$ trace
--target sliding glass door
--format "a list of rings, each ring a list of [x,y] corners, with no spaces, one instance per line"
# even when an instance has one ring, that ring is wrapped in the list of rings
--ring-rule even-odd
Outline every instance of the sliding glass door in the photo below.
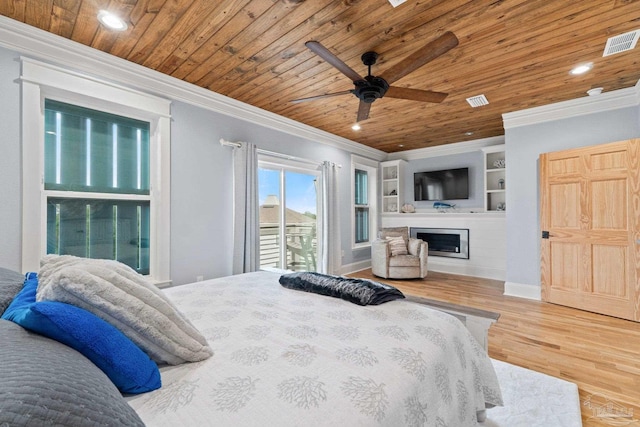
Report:
[[[317,241],[318,231],[318,213],[321,212],[318,191],[320,171],[289,162],[269,161],[261,160],[259,164],[260,246],[260,267],[284,269],[296,271],[316,271],[318,267]]]

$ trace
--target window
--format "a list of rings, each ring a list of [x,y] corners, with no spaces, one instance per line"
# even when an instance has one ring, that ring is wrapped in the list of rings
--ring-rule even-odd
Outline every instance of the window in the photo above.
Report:
[[[149,239],[150,216],[149,165],[149,123],[51,100],[45,98],[44,127],[44,191],[46,200],[47,254],[67,254],[90,258],[113,259],[123,262],[142,274],[149,274]]]
[[[377,178],[377,162],[356,156],[352,156],[352,210],[353,214],[352,219],[352,246],[355,248],[369,246],[373,238],[375,238],[377,226],[377,211],[376,196],[377,192],[376,188]]]
[[[116,259],[149,276],[158,286],[170,282],[169,240],[170,160],[169,101],[25,58],[22,65],[23,124],[23,216],[22,267],[23,271],[38,271],[40,258],[47,253],[66,254],[93,258]]]
[[[369,221],[368,184],[368,174],[366,170],[355,169],[354,204],[355,202],[355,242],[356,244],[370,241],[369,240]]]
[[[318,255],[319,215],[321,211],[319,192],[320,171],[317,166],[308,166],[294,160],[279,159],[268,156],[260,156],[258,175],[260,212],[260,267],[284,269],[295,271],[316,271],[318,267]]]

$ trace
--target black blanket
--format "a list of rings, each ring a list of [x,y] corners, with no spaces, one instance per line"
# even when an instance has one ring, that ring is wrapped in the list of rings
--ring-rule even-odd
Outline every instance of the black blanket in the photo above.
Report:
[[[368,280],[327,275],[313,272],[300,272],[282,275],[279,280],[279,283],[286,288],[316,293],[323,295],[340,298],[359,305],[378,305],[393,300],[405,298],[401,291],[392,286],[385,284]]]

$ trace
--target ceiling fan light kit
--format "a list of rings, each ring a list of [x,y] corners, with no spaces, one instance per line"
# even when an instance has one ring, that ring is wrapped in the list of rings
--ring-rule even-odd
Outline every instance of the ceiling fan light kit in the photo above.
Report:
[[[445,32],[441,36],[427,44],[391,67],[379,76],[372,75],[371,68],[375,65],[379,55],[374,51],[365,52],[361,57],[362,62],[368,69],[368,75],[363,77],[341,60],[318,41],[308,41],[304,45],[350,79],[354,85],[354,89],[345,91],[314,96],[290,101],[294,103],[306,102],[340,95],[353,94],[360,100],[357,115],[357,123],[368,119],[371,105],[376,100],[382,98],[386,95],[392,98],[434,103],[440,103],[447,97],[446,93],[392,86],[391,84],[447,52],[458,45],[458,38],[451,32]]]

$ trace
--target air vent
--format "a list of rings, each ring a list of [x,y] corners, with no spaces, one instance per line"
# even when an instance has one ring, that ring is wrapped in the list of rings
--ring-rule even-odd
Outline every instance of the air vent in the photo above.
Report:
[[[635,47],[637,42],[640,35],[640,30],[636,30],[634,31],[615,36],[608,39],[603,53],[603,57],[631,50]]]
[[[475,108],[483,106],[490,104],[485,96],[486,95],[481,94],[481,95],[474,96],[466,99],[467,101],[471,106],[471,107]]]
[[[407,1],[408,0],[389,0],[390,3],[394,8]]]

